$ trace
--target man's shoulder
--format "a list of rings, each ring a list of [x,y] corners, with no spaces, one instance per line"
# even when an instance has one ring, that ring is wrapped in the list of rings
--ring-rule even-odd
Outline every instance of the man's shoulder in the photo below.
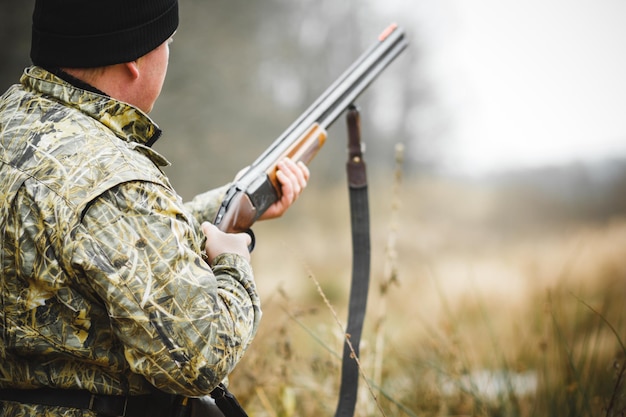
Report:
[[[125,128],[114,129],[119,125],[125,125],[126,121],[119,113],[113,113],[116,117],[108,117],[101,109],[98,103],[93,104],[98,111],[88,112],[90,104],[87,99],[78,107],[59,98],[63,94],[46,94],[39,89],[29,88],[23,83],[10,89],[0,101],[0,149],[0,159],[4,165],[0,170],[3,177],[13,178],[22,183],[28,181],[31,187],[42,187],[65,200],[79,205],[102,192],[119,184],[131,181],[147,181],[168,186],[169,182],[158,166],[168,163],[153,150],[124,135]],[[96,113],[103,117],[95,117]]]
[[[38,108],[22,109],[21,115],[14,113],[0,139],[3,151],[0,157],[6,165],[4,169],[10,168],[26,176],[38,184],[66,197],[78,193],[90,194],[100,192],[123,182],[134,181],[149,181],[167,185],[167,180],[157,165],[158,154],[143,146],[120,138],[103,124],[77,110],[58,103],[45,103],[34,104],[30,104]],[[3,117],[0,113],[0,126],[3,122]]]

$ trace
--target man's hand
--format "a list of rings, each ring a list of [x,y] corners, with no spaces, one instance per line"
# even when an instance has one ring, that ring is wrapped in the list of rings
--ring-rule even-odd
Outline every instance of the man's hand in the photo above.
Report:
[[[280,181],[282,197],[268,208],[259,218],[259,220],[266,220],[281,217],[294,202],[305,188],[309,180],[310,172],[307,166],[302,162],[296,163],[288,157],[277,163],[278,169],[276,175],[277,180]]]
[[[246,233],[226,233],[220,230],[214,225],[208,222],[204,222],[201,226],[202,230],[206,237],[205,252],[208,258],[209,263],[212,263],[216,257],[224,253],[233,253],[241,256],[250,262],[250,255],[248,247],[251,243],[251,236]]]

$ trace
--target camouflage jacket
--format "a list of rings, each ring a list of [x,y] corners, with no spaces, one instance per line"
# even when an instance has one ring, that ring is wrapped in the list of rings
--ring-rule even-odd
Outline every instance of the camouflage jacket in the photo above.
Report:
[[[158,127],[139,109],[102,95],[76,88],[39,67],[31,67],[0,99],[0,338],[0,387],[32,388],[36,387],[79,388],[102,394],[145,394],[153,386],[165,392],[194,396],[205,395],[231,371],[251,342],[262,314],[249,262],[234,254],[220,255],[210,267],[202,258],[200,221],[213,219],[220,192],[203,193],[184,205],[160,169],[167,161],[148,146],[160,133]]]

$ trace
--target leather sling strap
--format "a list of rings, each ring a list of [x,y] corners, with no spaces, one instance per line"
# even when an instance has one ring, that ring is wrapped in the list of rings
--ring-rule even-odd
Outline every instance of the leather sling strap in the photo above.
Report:
[[[370,243],[368,191],[365,164],[363,160],[360,132],[360,119],[358,109],[354,106],[350,106],[346,116],[348,131],[348,148],[349,158],[347,164],[347,170],[350,198],[353,255],[352,276],[346,334],[347,339],[344,344],[340,393],[335,417],[352,417],[355,410],[359,377],[359,369],[356,359],[359,355],[359,347],[366,308],[369,287],[370,265]],[[350,346],[354,349],[354,356]]]

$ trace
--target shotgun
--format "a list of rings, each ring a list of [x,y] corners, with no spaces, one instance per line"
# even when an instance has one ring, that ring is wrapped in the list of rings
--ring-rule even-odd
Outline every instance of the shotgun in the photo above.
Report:
[[[276,177],[277,163],[286,157],[290,157],[295,162],[303,161],[306,165],[313,159],[326,140],[326,130],[341,114],[406,47],[408,43],[401,28],[393,23],[383,31],[375,44],[368,49],[301,115],[258,157],[240,177],[235,179],[227,191],[213,223],[221,230],[228,232],[247,232],[254,222],[275,202],[280,199],[280,186]]]

